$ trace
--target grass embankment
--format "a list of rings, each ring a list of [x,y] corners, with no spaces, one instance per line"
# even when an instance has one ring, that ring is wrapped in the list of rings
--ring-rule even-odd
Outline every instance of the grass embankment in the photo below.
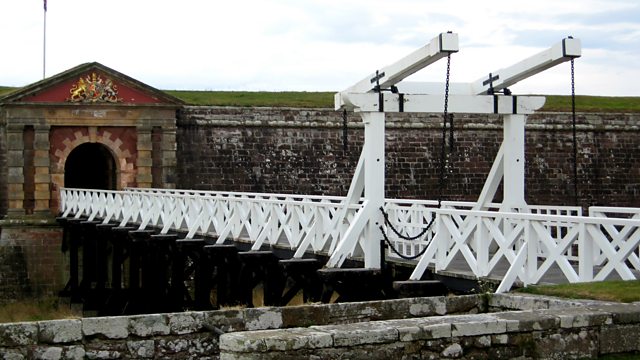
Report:
[[[334,108],[333,92],[257,92],[235,91],[203,91],[169,90],[165,92],[183,100],[189,105],[240,106],[246,107],[253,106],[286,107],[317,108]],[[632,112],[640,112],[640,97],[611,97],[589,96],[576,96],[576,112],[602,112],[609,113]],[[571,111],[571,96],[548,95],[542,111],[559,112],[566,112]]]
[[[574,299],[589,299],[627,303],[640,301],[640,280],[635,280],[631,281],[611,281],[584,283],[553,285],[543,285],[531,286],[516,290],[520,292]]]
[[[576,111],[581,112],[619,113],[623,112],[632,113],[640,112],[640,97],[614,97],[586,96],[578,95],[576,98]],[[548,95],[542,111],[561,112],[571,111],[571,96]]]
[[[214,106],[265,107],[332,108],[334,104],[333,92],[306,92],[286,91],[282,92],[252,91],[202,91],[180,90],[165,90],[165,92],[182,100],[189,105]],[[640,112],[640,97],[610,97],[577,95],[576,100],[576,111],[583,112],[619,113],[624,112],[635,113]],[[560,112],[566,112],[571,111],[571,96],[547,95],[545,105],[541,111]],[[0,97],[20,88],[0,86]]]
[[[199,91],[169,90],[165,92],[182,100],[191,105],[225,106],[256,107],[290,107],[313,108],[333,108],[334,96],[334,92],[260,92],[238,91]]]
[[[69,305],[61,304],[58,298],[45,298],[43,299],[23,300],[19,302],[4,305],[0,307],[0,323],[22,322],[48,320],[61,319],[81,318],[82,314],[73,311]]]
[[[0,97],[1,97],[13,91],[18,89],[19,88],[11,87],[0,86]]]

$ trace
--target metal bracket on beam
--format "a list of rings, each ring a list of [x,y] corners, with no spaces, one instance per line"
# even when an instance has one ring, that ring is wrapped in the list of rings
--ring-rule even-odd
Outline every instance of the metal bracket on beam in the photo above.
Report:
[[[387,112],[412,112],[435,113],[441,112],[444,106],[444,98],[440,95],[410,94],[398,94],[388,93],[381,99],[384,103],[380,104],[381,97],[376,93],[341,93],[341,98],[347,108],[352,108],[358,112],[378,112],[381,107]],[[546,101],[544,96],[512,96],[502,95],[498,96],[484,95],[449,95],[448,109],[450,113],[500,114],[531,114],[542,107]]]

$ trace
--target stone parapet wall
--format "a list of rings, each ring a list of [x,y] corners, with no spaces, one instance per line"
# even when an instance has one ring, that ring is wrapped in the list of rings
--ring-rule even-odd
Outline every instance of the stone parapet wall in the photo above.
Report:
[[[358,114],[349,113],[345,128],[342,113],[327,109],[210,107],[187,107],[179,113],[177,124],[177,187],[204,190],[243,191],[329,195],[346,195],[363,143],[363,126]],[[438,185],[442,114],[395,113],[387,115],[386,152],[386,197],[394,198],[436,199],[441,195],[444,200],[477,200],[502,140],[502,119],[495,115],[456,114],[454,122],[454,147],[449,159],[449,174],[446,187],[440,192]],[[638,114],[598,114],[585,113],[577,115],[578,172],[579,205],[639,206],[640,200],[640,122]],[[538,113],[529,116],[526,134],[526,200],[531,204],[574,205],[571,113]]]
[[[221,334],[233,332],[300,327],[322,324],[338,324],[393,319],[399,317],[433,316],[455,313],[481,312],[487,306],[478,296],[462,296],[390,300],[355,303],[326,304],[273,308],[235,309],[204,312],[193,312],[113,317],[103,317],[8,324],[0,324],[0,353],[12,359],[40,358],[55,359],[130,359],[153,358],[176,359],[217,358],[219,354],[218,338]]]
[[[313,326],[302,328],[240,332],[221,335],[220,340],[221,360],[267,359],[357,359],[430,359],[445,358],[468,359],[510,359],[514,358],[571,359],[597,358],[602,355],[614,353],[631,353],[640,351],[640,305],[601,303],[581,304],[551,301],[548,308],[478,314],[452,315],[334,325]],[[489,299],[488,304],[495,309],[504,301],[512,305],[520,300],[509,295],[501,295],[494,299]],[[543,307],[544,301],[539,302],[527,300],[524,304],[533,304]]]
[[[327,359],[347,358],[354,359],[423,358],[457,357],[462,358],[510,358],[518,356],[552,358],[594,358],[600,354],[640,351],[640,305],[617,304],[596,302],[566,301],[549,298],[506,294],[404,299],[355,303],[325,304],[275,308],[233,309],[215,311],[59,320],[28,323],[0,324],[0,353],[11,359],[37,358],[56,359],[131,359],[154,358],[177,359],[215,358],[230,359],[295,359],[304,358]]]

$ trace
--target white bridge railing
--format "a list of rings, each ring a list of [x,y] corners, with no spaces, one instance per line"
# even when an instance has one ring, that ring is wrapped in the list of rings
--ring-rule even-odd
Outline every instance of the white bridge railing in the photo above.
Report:
[[[386,199],[384,208],[390,223],[384,230],[397,253],[389,249],[386,255],[389,259],[420,256],[411,278],[418,280],[429,266],[437,271],[468,272],[477,278],[498,277],[502,279],[498,292],[507,291],[518,281],[526,285],[544,282],[578,282],[603,280],[615,275],[623,279],[635,279],[640,267],[640,208],[616,208],[594,207],[589,209],[590,216],[584,218],[579,207],[557,206],[528,206],[515,212],[498,212],[500,204],[492,204],[489,209],[473,210],[474,202],[444,202],[438,210],[436,201]],[[98,219],[105,223],[138,224],[139,228],[156,227],[163,233],[182,230],[188,238],[204,235],[214,236],[219,244],[228,239],[251,242],[255,251],[264,245],[275,245],[295,250],[294,257],[301,257],[308,251],[331,255],[364,205],[364,201],[345,207],[342,197],[152,189],[131,188],[123,191],[110,191],[75,189],[61,189],[60,209],[63,217]],[[404,240],[390,230],[391,224],[400,234],[410,237],[425,231],[434,215],[434,224],[417,240]],[[353,258],[362,257],[364,232],[350,253]],[[556,279],[547,279],[553,273]]]

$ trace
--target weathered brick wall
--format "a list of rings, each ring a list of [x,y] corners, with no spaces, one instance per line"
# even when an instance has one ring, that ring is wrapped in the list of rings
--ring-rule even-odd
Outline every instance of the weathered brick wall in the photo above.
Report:
[[[227,191],[246,191],[336,195],[343,195],[347,192],[363,142],[363,129],[359,115],[350,114],[348,124],[348,149],[344,148],[342,113],[327,109],[244,108],[222,107],[185,107],[179,115],[177,139],[178,175],[177,187]],[[580,205],[640,206],[640,135],[638,114],[578,114],[578,188]],[[387,116],[386,152],[387,156],[386,196],[390,198],[436,199],[439,195],[438,174],[442,132],[440,114],[395,114]],[[526,135],[526,183],[527,201],[532,204],[574,205],[571,115],[564,113],[540,113],[529,117]],[[453,152],[450,156],[449,176],[441,197],[446,200],[475,200],[480,192],[502,140],[502,120],[496,116],[456,115]]]
[[[6,141],[6,127],[1,116],[0,117],[0,216],[6,215],[7,207],[7,167],[6,154],[7,150]]]
[[[50,220],[23,219],[0,220],[0,303],[10,302],[26,297],[37,297],[56,296],[58,292],[64,288],[64,282],[68,277],[67,271],[64,267],[66,254],[61,253],[62,229]]]

